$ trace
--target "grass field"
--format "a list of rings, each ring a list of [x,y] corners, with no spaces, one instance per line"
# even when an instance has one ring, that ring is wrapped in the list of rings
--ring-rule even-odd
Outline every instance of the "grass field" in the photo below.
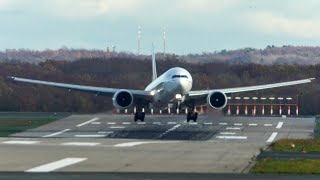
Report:
[[[271,145],[272,151],[281,152],[303,152],[301,151],[308,152],[320,152],[320,139],[283,139],[275,142]]]
[[[251,173],[266,173],[271,174],[280,173],[289,174],[287,173],[296,174],[319,174],[320,172],[320,159],[293,159],[283,160],[267,158],[260,161],[251,169]]]
[[[12,134],[24,131],[28,129],[34,128],[57,120],[56,118],[0,118],[0,137],[5,137],[10,135],[11,134]]]

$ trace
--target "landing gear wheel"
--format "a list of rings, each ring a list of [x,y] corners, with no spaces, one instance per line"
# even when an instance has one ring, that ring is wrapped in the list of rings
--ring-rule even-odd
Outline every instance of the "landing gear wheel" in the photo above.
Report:
[[[145,118],[145,113],[143,112],[136,112],[134,116],[134,121],[137,122],[138,120],[142,120],[140,121],[143,122]]]
[[[189,112],[187,115],[187,122],[190,122],[190,120],[194,120],[192,121],[196,122],[198,117],[198,113],[196,112]]]

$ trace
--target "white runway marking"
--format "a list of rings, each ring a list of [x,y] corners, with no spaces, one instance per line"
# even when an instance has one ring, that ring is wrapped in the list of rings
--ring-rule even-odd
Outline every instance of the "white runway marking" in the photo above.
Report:
[[[87,160],[87,158],[64,158],[66,159],[61,159],[61,160],[46,164],[24,171],[27,172],[37,172],[35,173],[44,172],[50,172],[55,170],[60,169],[67,166],[81,162],[85,160]]]
[[[106,124],[111,125],[115,125],[117,123],[113,122],[109,122]]]
[[[232,139],[243,140],[247,139],[247,136],[217,136],[218,139]]]
[[[93,122],[98,120],[100,119],[96,117],[83,123],[77,125],[77,127],[80,127]]]
[[[149,141],[151,142],[132,142],[122,143],[114,145],[114,147],[131,147],[139,145],[147,144],[154,143],[162,143],[160,142],[155,142]]]
[[[174,124],[177,124],[177,122],[169,122],[166,124],[172,124],[170,125]]]
[[[234,123],[234,126],[242,126],[244,124],[240,123]]]
[[[122,126],[112,126],[109,128],[114,129],[124,129],[126,127]]]
[[[63,133],[71,130],[72,129],[64,129],[64,130],[54,133],[47,135],[41,136],[45,138],[48,137],[52,137]]]
[[[247,126],[257,126],[257,124],[250,124]]]
[[[75,137],[84,138],[95,138],[104,137],[107,135],[97,134],[95,135],[75,135]]]
[[[154,122],[151,124],[161,125],[161,122]]]
[[[102,123],[100,122],[93,122],[90,124],[96,125],[100,125]]]
[[[273,125],[271,124],[264,124],[265,127],[271,127]]]
[[[10,141],[5,141],[1,143],[8,144],[20,144],[27,145],[39,143],[39,141],[17,141],[14,140]]]
[[[204,125],[212,125],[214,123],[204,123]]]
[[[281,129],[284,123],[285,122],[279,122],[276,127],[277,129]]]
[[[99,131],[96,133],[101,134],[110,134],[114,132],[112,131]]]
[[[173,127],[169,129],[163,133],[159,136],[160,138],[165,135],[172,131],[173,131],[181,126],[181,124],[178,124]]]
[[[226,130],[240,130],[242,128],[238,127],[227,127]]]
[[[121,124],[126,125],[130,125],[132,123],[130,122],[124,122]]]
[[[100,144],[101,143],[87,142],[65,142],[67,143],[63,143],[60,145],[73,146],[95,146]]]
[[[276,137],[278,133],[277,132],[273,132],[269,138],[266,142],[269,143],[273,142]]]
[[[224,125],[224,126],[229,124],[227,123],[219,123],[219,125]]]
[[[199,123],[195,122],[189,122],[189,125],[197,125]]]
[[[136,124],[142,125],[146,124],[146,122],[139,122]]]
[[[233,132],[220,132],[221,135],[235,135],[237,133]]]

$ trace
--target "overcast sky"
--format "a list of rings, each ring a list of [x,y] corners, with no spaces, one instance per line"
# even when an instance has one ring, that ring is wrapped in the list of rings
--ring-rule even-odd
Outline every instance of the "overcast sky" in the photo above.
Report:
[[[163,50],[163,29],[166,28],[166,37],[167,51],[179,54],[210,52],[217,50],[251,47],[256,48],[263,48],[270,44],[275,46],[290,45],[318,46],[320,42],[320,0],[270,0],[266,1],[258,0],[0,0],[0,50],[11,48],[22,48],[35,49],[58,48],[65,46],[72,48],[104,49],[108,46],[115,45],[117,50],[135,52],[137,51],[137,28],[141,25],[141,51],[146,54],[150,53],[152,41],[155,45],[158,52]]]

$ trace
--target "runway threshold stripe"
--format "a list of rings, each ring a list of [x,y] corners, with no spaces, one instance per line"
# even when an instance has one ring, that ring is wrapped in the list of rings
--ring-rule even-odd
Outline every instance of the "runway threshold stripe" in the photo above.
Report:
[[[61,160],[46,164],[30,169],[25,171],[25,172],[38,173],[49,172],[54,171],[58,169],[60,169],[64,167],[72,165],[83,161],[87,160],[87,158],[64,158],[66,159],[61,159]]]
[[[93,122],[98,120],[100,119],[96,117],[92,119],[80,124],[79,124],[75,126],[80,127]]]
[[[276,127],[277,129],[281,129],[284,123],[285,122],[279,122]]]
[[[5,141],[1,143],[8,144],[20,144],[27,145],[39,143],[39,141],[17,141],[14,140],[10,141]]]
[[[266,142],[269,143],[273,142],[276,137],[278,133],[277,132],[273,132],[269,138]]]
[[[60,145],[71,146],[95,146],[100,144],[101,143],[87,142],[65,142],[67,143],[63,143]]]
[[[68,131],[72,130],[70,129],[64,129],[64,130],[54,133],[47,135],[42,136],[43,138],[56,136]]]
[[[243,140],[247,139],[247,136],[217,136],[218,139],[230,139]]]

